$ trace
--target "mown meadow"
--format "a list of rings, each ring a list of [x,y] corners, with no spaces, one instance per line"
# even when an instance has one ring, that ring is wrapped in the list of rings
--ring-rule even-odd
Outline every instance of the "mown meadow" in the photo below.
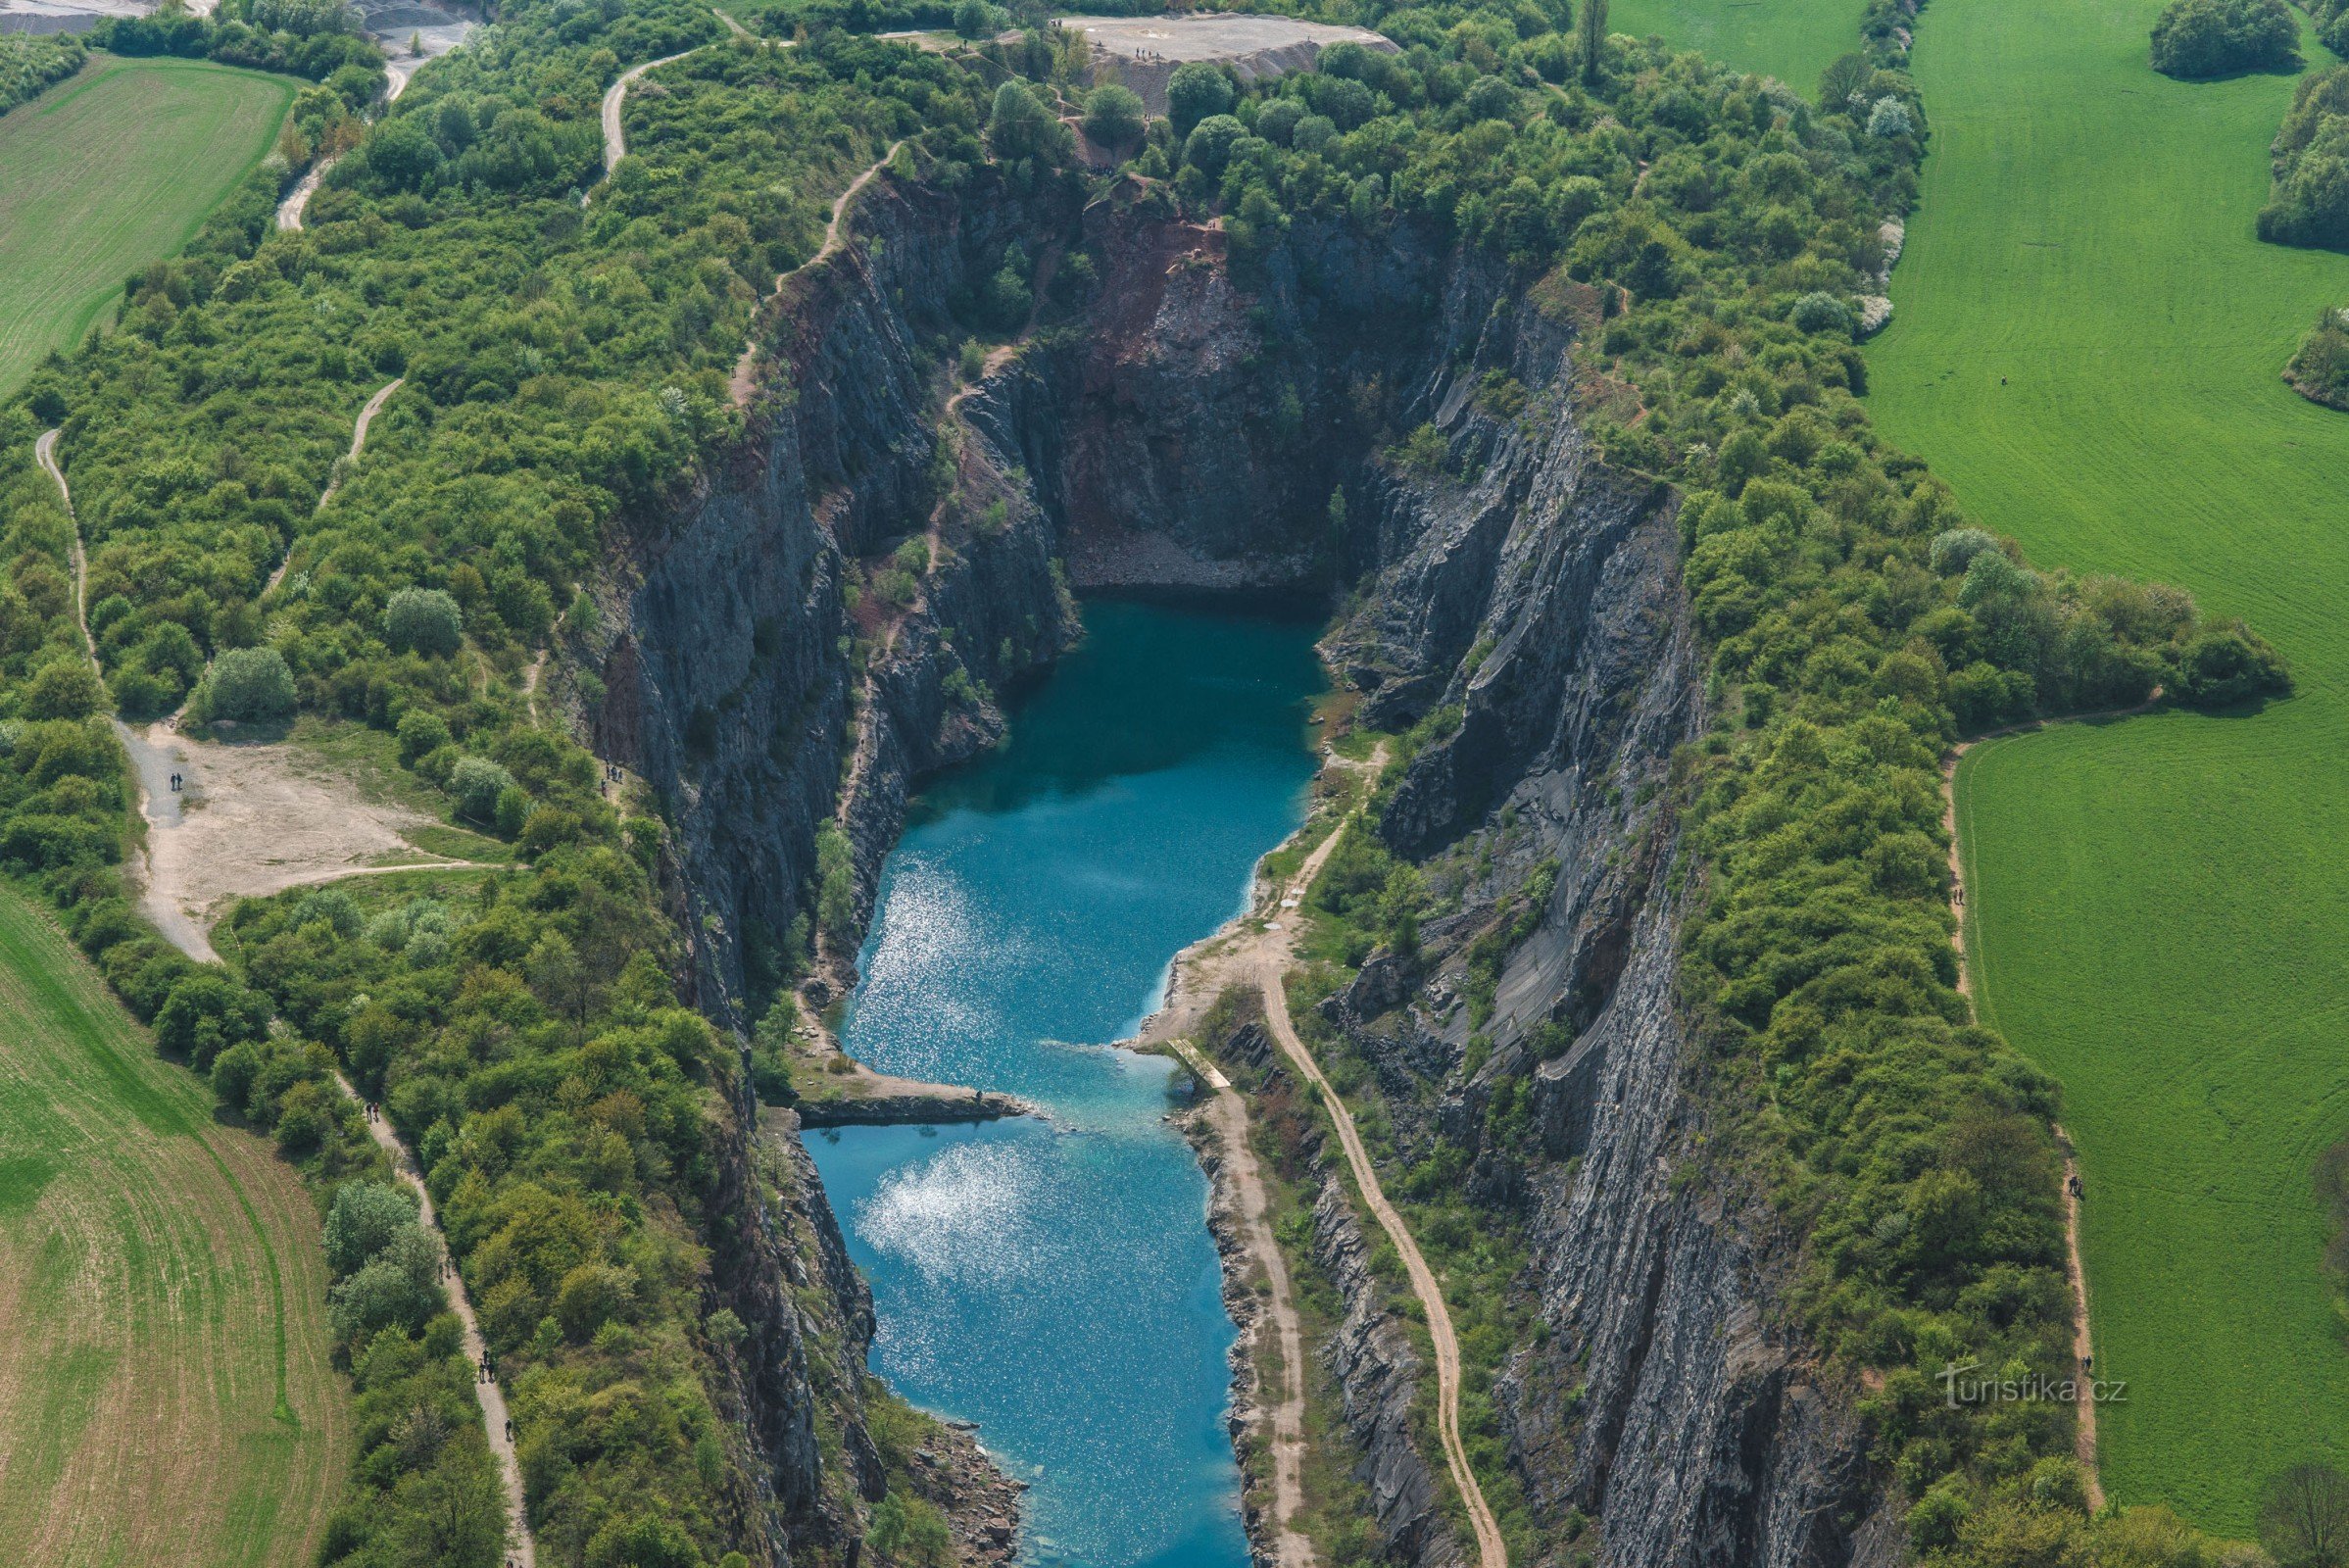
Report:
[[[2338,1046],[2349,979],[2329,957],[2349,940],[2349,793],[2337,762],[2349,736],[2349,643],[2337,612],[2349,580],[2339,476],[2349,469],[2349,418],[2295,397],[2278,372],[2318,310],[2349,301],[2349,260],[2258,242],[2252,224],[2267,196],[2267,147],[2292,96],[2287,74],[2179,83],[2149,69],[2150,2],[2026,7],[2001,0],[1942,0],[1921,20],[1915,69],[1937,133],[1894,295],[1899,315],[1871,355],[1881,425],[1932,461],[1973,510],[2051,562],[2173,580],[2214,610],[2250,616],[2294,663],[2300,695],[2253,715],[2170,714],[2004,742],[1969,758],[1959,782],[1985,1016],[2061,1080],[2089,1196],[2082,1224],[2100,1371],[2130,1380],[2129,1396],[2099,1417],[2106,1488],[2125,1501],[2167,1500],[2205,1527],[2249,1534],[2265,1476],[2305,1456],[2349,1457],[2349,1353],[2320,1267],[2326,1230],[2310,1179],[2319,1152],[2349,1130],[2349,1062]]]
[[[120,301],[123,275],[180,248],[212,210],[257,167],[275,139],[299,84],[287,77],[182,59],[130,60],[99,55],[78,76],[0,118],[0,394],[14,389],[47,352],[71,348]]]
[[[2250,617],[2293,662],[2300,695],[2262,711],[2214,717],[2172,712],[2003,741],[1970,754],[1958,779],[1981,1013],[2058,1080],[2089,1194],[2082,1224],[2099,1372],[2129,1380],[2129,1398],[2100,1412],[2102,1482],[2123,1502],[2168,1502],[2207,1529],[2250,1535],[2264,1477],[2305,1456],[2341,1459],[2349,1361],[2320,1265],[2327,1231],[2310,1183],[2318,1153],[2349,1130],[2349,1077],[2336,1044],[2349,985],[2325,959],[2349,930],[2341,888],[2349,801],[2333,765],[2349,724],[2349,646],[2333,614],[2349,565],[2337,523],[2349,420],[2292,395],[2277,374],[2318,311],[2349,301],[2349,265],[2336,255],[2259,243],[2252,224],[2268,193],[2268,145],[2292,97],[2289,75],[2179,83],[2150,69],[2151,0],[2028,8],[1998,0],[1937,0],[1915,24],[1914,73],[1934,131],[1885,333],[1869,348],[1872,414],[1884,433],[1931,462],[1974,516],[2053,564],[2157,578],[2193,591],[2206,611]],[[1669,36],[1802,81],[1818,26],[1860,24],[1851,0],[1816,0],[1763,11],[1707,1],[1653,23]],[[2302,47],[2311,68],[2331,62],[2311,35]]]

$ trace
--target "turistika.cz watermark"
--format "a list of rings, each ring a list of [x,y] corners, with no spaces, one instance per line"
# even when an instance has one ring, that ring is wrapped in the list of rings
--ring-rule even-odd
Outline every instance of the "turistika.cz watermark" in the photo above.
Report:
[[[1948,1406],[2014,1402],[2104,1403],[2126,1402],[2128,1380],[2109,1380],[2086,1377],[2052,1378],[2033,1372],[2017,1377],[1982,1374],[1979,1362],[1947,1363],[1939,1376]]]

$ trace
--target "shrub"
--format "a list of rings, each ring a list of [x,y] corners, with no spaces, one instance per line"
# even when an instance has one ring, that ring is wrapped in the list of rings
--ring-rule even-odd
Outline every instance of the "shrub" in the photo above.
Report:
[[[347,1344],[394,1327],[416,1333],[443,1307],[439,1281],[444,1253],[437,1239],[413,1223],[395,1233],[371,1259],[330,1290],[330,1317],[337,1339]]]
[[[961,0],[954,9],[954,28],[960,37],[973,41],[995,37],[1009,25],[1010,20],[1006,12],[985,0]]]
[[[2179,658],[2174,681],[2177,696],[2182,701],[2203,708],[2226,708],[2266,696],[2289,694],[2291,681],[2284,660],[2265,641],[2238,622],[2204,629],[2188,643]]]
[[[52,662],[41,669],[24,690],[24,715],[36,719],[83,719],[104,710],[107,695],[95,672],[82,660],[75,658]]]
[[[1805,332],[1830,333],[1849,337],[1854,329],[1854,318],[1848,307],[1838,298],[1826,292],[1816,291],[1802,295],[1793,306],[1789,318],[1792,325]]]
[[[485,758],[466,756],[459,760],[451,771],[447,788],[457,804],[461,814],[478,823],[495,823],[500,799],[506,790],[515,788],[515,780],[506,768]]]
[[[1015,78],[1001,83],[994,97],[988,126],[988,142],[998,157],[1006,160],[1033,159],[1050,164],[1063,161],[1072,149],[1072,135],[1026,84]]]
[[[443,656],[455,653],[462,644],[463,616],[457,601],[444,590],[410,588],[395,591],[387,600],[382,619],[384,639],[395,651]]]
[[[2202,79],[2251,71],[2291,69],[2299,65],[2297,22],[2284,0],[2172,0],[2157,20],[2151,34],[2151,62],[2156,71],[2182,79]]]
[[[1232,83],[1221,69],[1205,62],[1194,61],[1178,67],[1170,77],[1167,90],[1169,116],[1176,136],[1186,138],[1203,119],[1229,113],[1235,100]]]
[[[282,656],[273,647],[230,650],[216,661],[207,683],[206,716],[236,721],[270,721],[290,715],[296,706],[296,692],[290,671]]]
[[[153,1022],[159,1047],[186,1057],[200,1069],[208,1071],[220,1052],[241,1042],[265,1038],[270,1009],[267,997],[240,986],[217,970],[198,970],[175,983]]]
[[[1086,97],[1083,123],[1087,136],[1103,149],[1116,149],[1141,137],[1145,129],[1146,109],[1139,95],[1121,84],[1109,83],[1096,88]]]
[[[2349,67],[2335,67],[2310,74],[2296,86],[2293,102],[2272,145],[2272,183],[2269,201],[2257,218],[2257,232],[2262,239],[2275,243],[2349,250]]]
[[[1877,137],[1897,137],[1911,134],[1914,127],[1913,119],[1906,105],[1898,98],[1887,96],[1877,101],[1870,114],[1867,125],[1868,134]]]
[[[424,757],[451,743],[452,737],[448,724],[440,715],[428,710],[419,708],[411,710],[400,718],[396,730],[402,763],[413,767]]]
[[[1201,120],[1186,138],[1183,155],[1185,163],[1199,168],[1211,178],[1220,177],[1235,145],[1248,132],[1239,121],[1229,115],[1214,115]]]

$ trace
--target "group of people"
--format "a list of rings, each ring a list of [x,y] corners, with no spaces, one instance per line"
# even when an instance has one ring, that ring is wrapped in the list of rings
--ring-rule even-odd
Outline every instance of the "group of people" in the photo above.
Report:
[[[182,791],[183,775],[175,771],[170,775],[170,790],[173,793],[178,793]]]

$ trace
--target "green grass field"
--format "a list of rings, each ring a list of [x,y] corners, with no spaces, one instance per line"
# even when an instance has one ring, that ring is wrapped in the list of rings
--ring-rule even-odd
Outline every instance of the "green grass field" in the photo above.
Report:
[[[0,884],[0,1535],[11,1562],[75,1565],[174,1562],[254,1568],[310,1564],[351,1456],[354,1436],[347,1395],[329,1360],[324,1265],[315,1208],[295,1174],[259,1139],[216,1124],[211,1095],[188,1071],[167,1064],[48,918],[12,887]]]
[[[46,352],[74,345],[120,297],[123,276],[176,251],[225,194],[270,150],[298,83],[289,78],[188,61],[97,56],[81,74],[0,119],[0,395],[14,390]]]
[[[1971,753],[1959,780],[1985,1013],[2062,1081],[2088,1195],[2082,1228],[2100,1373],[2129,1380],[2129,1398],[2100,1414],[2104,1483],[2120,1501],[2172,1503],[2205,1528],[2249,1535],[2263,1477],[2303,1456],[2349,1461],[2349,1349],[2318,1269],[2325,1228],[2309,1188],[2314,1156],[2349,1127],[2349,417],[2303,403],[2277,377],[2294,342],[2322,306],[2349,303],[2349,258],[2259,245],[2251,230],[2290,80],[2271,75],[2190,86],[2156,75],[2145,58],[2159,0],[1936,0],[1919,22],[1914,64],[1935,138],[1893,293],[1898,316],[1869,353],[1879,428],[1932,463],[1982,523],[2020,538],[2039,563],[2167,579],[2191,589],[2208,610],[2248,616],[2295,661],[2302,695],[2254,717],[2167,714],[2007,741]],[[1615,30],[1644,27],[1801,84],[1857,30],[1853,0],[1808,0],[1759,13],[1719,0],[1641,0],[1614,14]]]
[[[2266,152],[2292,86],[2275,75],[2189,86],[2153,74],[2145,56],[2157,0],[1939,0],[1920,26],[1915,65],[1936,139],[1893,294],[1899,315],[1870,356],[1879,427],[1931,462],[1982,522],[2020,538],[2039,563],[2165,579],[2192,590],[2208,610],[2246,615],[2294,661],[2303,695],[2251,718],[2168,715],[2004,742],[1971,755],[1959,785],[1988,1018],[2061,1079],[2088,1191],[2082,1237],[2101,1373],[2130,1380],[2129,1400],[2100,1414],[2104,1482],[2124,1502],[2169,1501],[2205,1527],[2248,1535],[2264,1476],[2305,1456],[2349,1460],[2349,1349],[2318,1266],[2325,1235],[2310,1183],[2316,1153],[2349,1131],[2349,417],[2300,401],[2277,378],[2295,339],[2323,306],[2349,302],[2349,258],[2259,244],[2251,221],[2267,191]]]
[[[1695,50],[1714,60],[1778,76],[1807,97],[1813,93],[1823,68],[1838,56],[1860,48],[1858,0],[1610,0],[1607,21],[1609,31],[1636,36],[1659,35],[1677,47]]]

